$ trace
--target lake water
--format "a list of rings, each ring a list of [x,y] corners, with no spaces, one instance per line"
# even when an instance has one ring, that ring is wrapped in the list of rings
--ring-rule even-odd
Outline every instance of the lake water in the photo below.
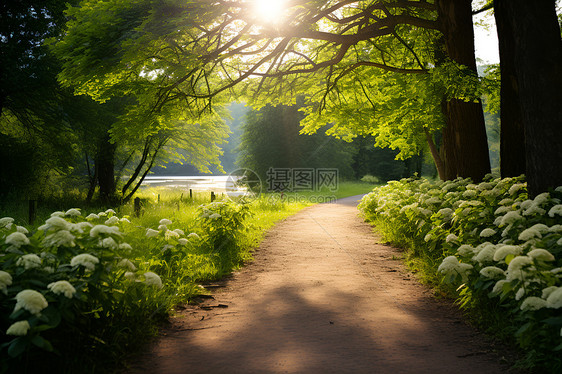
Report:
[[[147,176],[144,180],[141,186],[144,187],[168,187],[199,191],[229,192],[229,195],[238,191],[242,194],[245,190],[245,188],[236,186],[235,182],[238,177],[230,175],[220,175],[218,176]]]

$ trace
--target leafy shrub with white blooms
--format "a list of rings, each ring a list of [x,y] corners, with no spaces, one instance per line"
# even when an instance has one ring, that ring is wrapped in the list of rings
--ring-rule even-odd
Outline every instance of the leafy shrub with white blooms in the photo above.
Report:
[[[460,304],[465,306],[499,309],[503,317],[512,321],[513,333],[521,347],[526,350],[534,365],[548,364],[549,370],[562,370],[562,231],[562,187],[541,194],[532,199],[528,198],[524,177],[495,179],[488,176],[483,183],[475,184],[469,179],[458,179],[451,181],[433,183],[423,179],[402,179],[378,188],[363,198],[360,208],[366,218],[374,222],[389,240],[412,249],[416,255],[439,265],[436,270],[445,282],[458,287]]]

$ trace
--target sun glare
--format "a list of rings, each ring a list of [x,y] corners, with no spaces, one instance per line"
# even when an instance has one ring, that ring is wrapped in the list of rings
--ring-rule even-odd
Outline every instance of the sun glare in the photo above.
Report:
[[[254,10],[259,20],[263,22],[276,23],[280,21],[286,5],[286,0],[254,0]]]

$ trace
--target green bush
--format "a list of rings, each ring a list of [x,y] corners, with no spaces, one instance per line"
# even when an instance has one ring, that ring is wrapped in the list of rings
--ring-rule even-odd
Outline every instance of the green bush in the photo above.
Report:
[[[476,311],[482,318],[483,323],[508,330],[527,355],[523,365],[553,372],[562,371],[562,317],[560,313],[562,306],[562,186],[529,200],[524,178],[488,179],[477,185],[467,179],[433,183],[422,179],[403,179],[378,188],[364,198],[360,205],[363,214],[380,228],[388,240],[408,247],[448,284],[457,288],[460,305]]]

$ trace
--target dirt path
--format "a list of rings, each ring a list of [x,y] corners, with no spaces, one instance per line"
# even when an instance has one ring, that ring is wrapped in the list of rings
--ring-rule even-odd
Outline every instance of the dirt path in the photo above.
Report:
[[[346,198],[335,204],[317,205],[306,209],[276,226],[268,235],[255,255],[255,261],[236,274],[215,292],[215,300],[208,300],[198,306],[190,306],[181,312],[152,348],[146,359],[135,364],[131,372],[137,373],[362,373],[503,373],[507,371],[481,335],[461,322],[461,318],[448,303],[434,300],[429,290],[418,284],[399,261],[400,251],[377,243],[369,225],[360,220],[356,207],[357,198]]]

